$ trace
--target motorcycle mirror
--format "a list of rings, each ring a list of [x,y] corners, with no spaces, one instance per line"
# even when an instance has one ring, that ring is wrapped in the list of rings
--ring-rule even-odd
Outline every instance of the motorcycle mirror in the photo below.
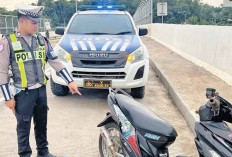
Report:
[[[213,97],[215,97],[216,89],[211,88],[207,88],[206,91],[206,97],[209,99]]]

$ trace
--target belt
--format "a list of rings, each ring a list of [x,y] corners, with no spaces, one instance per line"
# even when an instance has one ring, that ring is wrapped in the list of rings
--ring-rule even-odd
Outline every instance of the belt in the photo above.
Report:
[[[43,86],[42,84],[36,83],[36,84],[30,87],[26,88],[18,88],[16,89],[23,90],[28,90],[37,89]]]
[[[11,91],[11,94],[14,96],[20,92],[20,91],[24,90],[28,91],[26,90],[30,90],[37,89],[43,86],[42,84],[36,83],[36,84],[30,87],[26,88],[19,88],[15,87],[14,90]]]
[[[42,84],[36,83],[36,84],[30,87],[28,87],[28,90],[35,89],[42,87]]]

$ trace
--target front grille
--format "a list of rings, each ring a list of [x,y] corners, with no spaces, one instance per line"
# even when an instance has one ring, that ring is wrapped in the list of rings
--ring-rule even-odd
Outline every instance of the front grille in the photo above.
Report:
[[[112,68],[110,69],[117,68],[124,68],[127,62],[127,59],[129,55],[130,54],[126,52],[112,51],[74,51],[70,53],[72,61],[73,67],[84,68],[90,68],[99,69]]]
[[[108,65],[115,64],[116,61],[102,61],[88,60],[81,60],[82,63],[86,65]]]
[[[90,79],[88,78],[95,79],[124,79],[126,77],[126,73],[122,72],[85,72],[77,71],[73,71],[72,74],[73,77],[76,78],[83,78]]]

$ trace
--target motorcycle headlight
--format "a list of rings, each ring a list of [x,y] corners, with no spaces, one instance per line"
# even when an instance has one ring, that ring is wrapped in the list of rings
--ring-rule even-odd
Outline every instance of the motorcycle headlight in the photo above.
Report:
[[[59,59],[64,62],[67,63],[71,60],[71,57],[69,53],[64,50],[61,46],[57,44],[54,49],[55,53],[57,53]]]
[[[128,62],[133,63],[140,61],[145,59],[144,53],[144,49],[142,46],[136,50],[128,56]]]

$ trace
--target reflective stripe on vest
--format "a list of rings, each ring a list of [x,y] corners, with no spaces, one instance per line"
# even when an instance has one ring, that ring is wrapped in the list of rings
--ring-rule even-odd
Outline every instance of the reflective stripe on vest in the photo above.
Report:
[[[39,41],[38,43],[38,39],[37,42],[37,43],[39,47],[39,52],[42,52],[44,57],[41,58],[42,65],[42,69],[44,76],[44,84],[48,83],[47,82],[45,71],[45,61],[46,57],[45,50],[45,46],[40,46]],[[35,34],[36,38],[37,38],[37,34]],[[36,54],[35,56],[37,56]]]
[[[17,56],[18,57],[18,61],[17,61],[19,68],[19,72],[20,70],[22,84],[21,86],[25,88],[26,86],[27,88],[27,81],[26,74],[24,66],[23,60]],[[13,33],[11,34],[10,35],[10,36],[12,43],[13,50],[16,51],[22,50],[22,47],[20,41],[18,41],[14,33]]]

